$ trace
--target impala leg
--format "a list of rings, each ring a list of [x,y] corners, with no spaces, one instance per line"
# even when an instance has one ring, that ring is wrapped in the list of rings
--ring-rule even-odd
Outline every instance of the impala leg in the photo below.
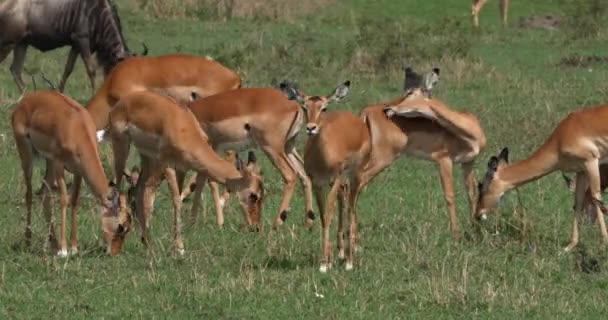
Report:
[[[58,88],[60,92],[64,92],[65,85],[69,76],[70,76],[73,71],[77,57],[78,57],[78,49],[74,46],[72,46],[68,55],[68,56],[62,77]]]
[[[486,0],[473,0],[472,10],[472,14],[473,24],[475,28],[479,27],[479,13],[481,9],[485,4],[488,1]]]
[[[77,226],[78,226],[77,208],[79,203],[79,197],[82,179],[80,175],[75,174],[73,177],[72,191],[71,196],[71,210],[72,208],[71,215],[71,254],[76,254],[78,251]]]
[[[67,246],[66,228],[67,220],[67,210],[68,202],[69,198],[65,181],[63,171],[63,166],[58,166],[53,170],[55,170],[57,179],[55,180],[57,181],[60,193],[61,215],[60,238],[60,250],[56,253],[60,257],[65,257],[68,255]]]
[[[570,240],[569,244],[564,248],[564,252],[568,252],[572,250],[578,243],[579,239],[578,224],[578,218],[584,207],[585,192],[588,187],[588,179],[585,173],[579,172],[576,176],[576,180],[574,198],[575,202],[574,207],[574,214]]]
[[[24,81],[23,81],[21,76],[26,55],[28,46],[24,44],[18,44],[14,47],[13,54],[13,61],[10,67],[11,73],[16,83],[21,94],[23,94],[25,87]]]
[[[151,243],[149,235],[150,223],[155,195],[155,192],[159,184],[164,173],[164,168],[161,167],[159,162],[151,159],[142,155],[141,157],[142,161],[142,171],[138,182],[137,189],[138,197],[137,195],[136,215],[141,229],[142,237],[142,242],[146,248],[150,248]]]
[[[600,209],[598,202],[602,200],[601,187],[601,182],[599,168],[599,160],[594,160],[585,163],[585,170],[588,177],[591,194],[595,199],[599,201],[594,201],[594,207],[596,214],[596,218],[599,227],[603,245],[608,245],[608,232],[607,232],[603,214]]]
[[[319,271],[325,273],[331,266],[327,260],[325,254],[325,241],[324,243],[325,236],[324,232],[326,228],[326,222],[327,224],[326,215],[326,204],[327,200],[326,197],[327,195],[325,190],[326,188],[323,184],[319,184],[313,183],[313,191],[317,204],[320,215],[322,230],[322,239],[321,243],[322,255]]]
[[[174,235],[173,246],[180,255],[182,255],[185,253],[183,240],[182,233],[182,220],[181,216],[182,202],[180,196],[175,169],[168,167],[165,170],[165,178],[170,188],[173,202],[174,212]]]
[[[359,241],[357,227],[358,229],[358,218],[357,205],[359,193],[359,189],[354,187],[359,184],[357,180],[350,184],[351,186],[348,195],[348,206],[350,218],[348,248],[346,258],[345,269],[350,271],[353,267],[354,253],[357,249],[358,239]]]
[[[315,215],[313,210],[312,197],[312,184],[304,168],[304,163],[301,157],[297,152],[296,148],[292,148],[287,155],[290,164],[297,174],[304,188],[306,213],[305,224],[306,228],[311,228],[314,223]]]
[[[197,220],[199,208],[201,200],[201,195],[205,184],[207,179],[207,177],[203,174],[196,173],[196,179],[194,191],[194,197],[192,201],[191,216],[191,224],[195,224]]]
[[[271,147],[262,148],[276,168],[278,168],[284,180],[285,185],[284,188],[283,198],[280,204],[279,214],[275,218],[274,226],[277,228],[281,226],[285,222],[289,208],[289,204],[295,188],[296,180],[296,173],[290,164],[286,154],[282,150],[279,152],[274,151]]]
[[[47,159],[46,162],[48,172],[51,172],[45,179],[46,188],[45,186],[42,196],[43,198],[43,210],[44,214],[47,224],[48,230],[47,234],[52,254],[57,253],[58,245],[55,233],[55,228],[54,223],[52,199],[53,195],[50,189],[51,184],[55,181],[53,166],[54,165],[52,161]]]
[[[509,0],[500,0],[499,5],[500,13],[503,26],[507,26],[508,10],[509,4]]]
[[[25,128],[21,126],[14,125],[14,135],[19,156],[24,177],[24,181],[26,186],[25,198],[26,206],[26,220],[25,233],[24,233],[27,247],[31,245],[31,238],[32,234],[31,227],[32,203],[33,197],[32,185],[33,165],[33,158],[32,149],[30,144],[26,137]]]
[[[476,208],[476,201],[475,197],[476,193],[475,189],[475,178],[473,170],[474,162],[470,162],[462,164],[463,177],[467,193],[467,198],[469,206],[470,217],[471,221],[474,221],[474,215]]]
[[[329,192],[326,196],[326,201],[324,210],[321,218],[323,221],[323,256],[320,268],[320,272],[325,272],[330,269],[333,261],[332,256],[330,237],[330,228],[333,217],[335,211],[337,196],[340,186],[342,182],[340,178],[337,178],[333,183]]]
[[[453,165],[452,160],[446,157],[441,159],[437,162],[439,169],[441,181],[445,199],[451,226],[452,236],[455,237],[458,235],[459,231],[455,210],[454,194],[453,187]]]
[[[344,226],[345,222],[344,219],[346,214],[349,213],[348,208],[348,196],[349,184],[343,184],[340,188],[338,195],[338,216],[337,235],[337,239],[338,257],[341,259],[345,259],[345,248],[344,244],[345,240],[344,233]]]
[[[191,193],[193,193],[196,187],[197,173],[195,173],[195,174],[191,176],[187,183],[181,188],[181,194],[180,196],[183,202]],[[178,172],[178,183],[181,187],[183,184],[183,182],[179,182],[180,180],[180,175]],[[181,176],[181,181],[184,181],[185,176],[184,174],[182,178]]]
[[[215,181],[209,180],[208,182],[210,187],[213,199],[215,209],[216,213],[216,217],[217,225],[221,227],[224,225],[224,215],[223,211],[224,203],[221,198],[219,194],[219,187],[217,183]]]

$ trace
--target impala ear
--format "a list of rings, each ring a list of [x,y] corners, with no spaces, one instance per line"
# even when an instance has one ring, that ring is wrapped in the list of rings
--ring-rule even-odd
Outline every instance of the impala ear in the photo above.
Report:
[[[508,160],[509,155],[509,151],[507,147],[506,147],[502,149],[498,157],[499,162],[504,162],[504,164],[508,164],[509,162],[509,158]]]
[[[300,103],[304,103],[305,99],[301,94],[286,81],[282,81],[279,85],[279,89],[284,93],[286,94],[289,100],[295,100]]]
[[[254,151],[250,150],[248,153],[248,165],[251,164],[256,164],[257,162],[257,158]]]
[[[498,166],[499,161],[497,157],[496,156],[492,156],[488,162],[487,168],[488,172],[493,171],[491,172],[495,172]]]
[[[423,82],[423,88],[428,94],[430,97],[430,94],[435,85],[439,82],[439,68],[433,68],[431,72],[425,74]]]
[[[335,102],[339,101],[344,98],[348,94],[351,83],[348,79],[347,81],[337,87],[329,98],[329,102]]]
[[[413,89],[421,86],[422,81],[422,77],[417,73],[410,67],[407,67],[403,70],[405,71],[404,80],[404,92],[406,93]]]
[[[244,171],[244,167],[243,163],[238,154],[237,152],[236,155],[235,165],[238,171],[242,173]]]

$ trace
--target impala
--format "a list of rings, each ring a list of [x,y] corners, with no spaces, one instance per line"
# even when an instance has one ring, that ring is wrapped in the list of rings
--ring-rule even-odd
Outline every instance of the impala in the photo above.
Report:
[[[307,122],[306,131],[309,136],[305,146],[304,161],[305,170],[311,179],[315,196],[320,212],[323,231],[322,238],[322,248],[323,256],[319,271],[326,272],[332,265],[332,256],[329,230],[336,207],[336,201],[341,187],[345,186],[348,191],[347,199],[339,213],[337,232],[337,238],[340,258],[346,259],[345,264],[346,271],[353,268],[353,253],[355,245],[356,223],[356,208],[359,191],[360,173],[363,166],[367,161],[372,147],[368,128],[361,118],[347,111],[325,112],[330,103],[342,99],[347,93],[351,82],[347,81],[328,96],[306,96],[284,83],[280,86],[288,95],[290,99],[294,99],[299,102],[306,115]],[[345,213],[348,212],[348,237],[346,255],[344,251],[344,237],[343,230],[345,223]],[[344,129],[348,127],[348,134],[344,134]],[[330,190],[325,192],[329,184]]]
[[[311,227],[315,218],[312,206],[312,189],[310,180],[306,174],[303,164],[303,160],[297,152],[295,146],[296,137],[304,121],[304,115],[297,102],[289,100],[287,96],[279,89],[269,88],[242,88],[195,100],[190,103],[189,107],[196,117],[204,131],[209,137],[210,143],[217,152],[229,149],[236,150],[252,146],[257,146],[267,155],[273,164],[280,172],[285,182],[283,197],[279,207],[279,211],[274,220],[275,227],[281,226],[287,218],[290,200],[294,191],[296,180],[299,177],[304,187],[306,215],[306,226]],[[193,213],[200,198],[200,188],[203,184],[197,183],[194,198]]]
[[[487,1],[488,0],[473,0],[472,8],[472,12],[473,24],[475,28],[479,27],[479,13]],[[499,0],[499,8],[502,22],[503,26],[507,26],[508,8],[509,4],[509,0]]]
[[[585,193],[589,187],[591,196],[596,201],[592,201],[602,239],[602,244],[608,244],[608,235],[600,206],[598,205],[601,200],[601,187],[600,164],[606,163],[608,159],[608,126],[604,124],[604,119],[608,118],[608,104],[593,107],[580,109],[571,113],[560,122],[544,144],[537,149],[530,157],[512,164],[508,164],[508,149],[504,148],[498,157],[494,156],[489,160],[486,174],[483,180],[479,185],[479,198],[475,217],[479,219],[485,219],[489,210],[496,207],[499,200],[507,191],[535,180],[558,170],[564,172],[576,172],[575,185],[574,217],[569,245],[564,248],[564,252],[570,252],[579,242],[578,225],[578,218],[585,208]]]
[[[453,164],[461,164],[467,191],[470,211],[472,217],[474,210],[475,183],[473,169],[474,162],[480,151],[485,147],[486,138],[477,118],[472,114],[448,108],[442,101],[430,97],[431,90],[439,78],[439,69],[435,68],[423,78],[407,67],[405,79],[405,96],[392,102],[368,106],[362,110],[361,116],[370,128],[371,137],[373,146],[368,164],[362,170],[359,188],[363,188],[369,181],[403,154],[435,162],[438,168],[445,198],[452,234],[456,236],[459,230],[455,212],[453,181]]]
[[[48,233],[51,250],[62,256],[67,256],[66,226],[68,197],[64,176],[64,168],[73,173],[73,189],[70,201],[72,206],[71,217],[71,253],[77,253],[77,207],[82,177],[87,182],[102,208],[101,220],[104,239],[108,246],[108,253],[115,255],[119,253],[125,236],[129,232],[131,217],[125,201],[125,196],[119,194],[109,186],[100,161],[93,122],[88,112],[72,99],[55,91],[36,91],[27,94],[20,100],[13,111],[12,124],[15,139],[24,175],[26,187],[26,226],[25,237],[29,244],[31,237],[32,186],[33,161],[35,156],[40,156],[46,160],[47,175],[45,179],[47,187],[57,180],[60,192],[61,214],[60,245],[57,244],[48,188],[43,189],[43,209],[48,225]]]
[[[238,88],[241,84],[240,77],[233,71],[210,59],[182,54],[174,54],[155,57],[132,57],[116,65],[107,76],[104,83],[86,107],[92,115],[97,130],[103,130],[108,124],[108,116],[114,104],[124,96],[136,91],[153,90],[159,90],[181,101],[188,101],[199,97],[203,97]]]
[[[137,180],[136,215],[139,221],[144,245],[149,248],[150,243],[149,230],[155,192],[163,178],[167,179],[173,196],[174,214],[174,247],[181,254],[185,253],[181,230],[181,205],[174,167],[182,170],[193,169],[203,177],[209,176],[213,180],[226,185],[228,190],[238,192],[240,201],[248,208],[253,220],[259,215],[261,178],[248,166],[240,171],[213,151],[206,135],[202,130],[193,114],[188,109],[177,104],[175,100],[149,91],[143,91],[124,96],[116,105],[110,113],[110,133],[114,154],[114,166],[116,174],[124,172],[131,143],[137,148],[141,158],[141,174]],[[117,185],[120,186],[123,174],[117,174]]]

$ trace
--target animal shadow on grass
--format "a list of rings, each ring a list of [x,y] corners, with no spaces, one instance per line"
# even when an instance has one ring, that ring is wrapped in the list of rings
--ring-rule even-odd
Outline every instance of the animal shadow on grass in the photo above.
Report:
[[[307,253],[298,258],[294,257],[289,257],[277,255],[275,256],[269,256],[259,267],[261,268],[275,270],[284,270],[282,271],[294,270],[317,266],[320,262],[319,258],[315,254],[311,253]]]
[[[585,273],[600,273],[602,268],[602,264],[606,261],[606,257],[605,253],[597,254],[595,256],[589,252],[583,244],[579,244],[576,248],[575,252],[573,252],[576,266],[576,270]]]

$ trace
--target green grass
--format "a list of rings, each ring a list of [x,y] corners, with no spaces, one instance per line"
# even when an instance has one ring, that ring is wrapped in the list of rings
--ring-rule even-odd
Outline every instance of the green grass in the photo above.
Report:
[[[557,173],[509,194],[481,237],[472,237],[460,170],[456,170],[457,209],[463,237],[455,242],[450,235],[438,176],[434,164],[404,157],[375,179],[359,199],[362,252],[357,255],[355,269],[348,273],[338,266],[325,275],[318,272],[321,249],[319,224],[310,232],[303,230],[304,206],[300,188],[291,204],[292,211],[283,229],[277,233],[269,228],[280,203],[282,178],[263,158],[269,197],[264,212],[265,230],[259,234],[240,232],[241,216],[231,201],[223,231],[215,227],[208,195],[205,200],[208,213],[205,221],[186,230],[186,257],[175,258],[168,248],[171,238],[171,203],[165,186],[158,193],[153,221],[154,257],[145,253],[136,231],[129,235],[123,255],[113,258],[106,256],[98,245],[100,235],[97,206],[85,187],[79,232],[82,254],[63,260],[43,254],[44,225],[39,198],[35,205],[34,225],[35,241],[30,249],[23,247],[24,213],[24,184],[10,128],[11,105],[19,96],[8,70],[10,58],[0,68],[0,208],[5,212],[0,217],[0,318],[223,318],[366,318],[550,318],[605,318],[608,282],[606,253],[598,249],[599,233],[595,225],[583,225],[580,249],[573,254],[558,255],[569,239],[572,197]],[[441,66],[443,76],[435,94],[455,109],[471,111],[479,117],[489,141],[475,168],[478,178],[484,173],[486,160],[505,146],[510,147],[512,160],[523,159],[540,145],[562,117],[574,109],[608,101],[608,66],[599,64],[583,68],[558,66],[560,59],[576,54],[606,55],[607,24],[604,18],[597,34],[576,40],[568,30],[555,32],[517,29],[517,18],[533,14],[564,13],[563,1],[512,1],[509,29],[500,28],[496,3],[490,2],[481,13],[482,31],[471,32],[469,19],[470,1],[437,0],[433,1],[343,0],[291,22],[257,19],[154,20],[144,12],[131,12],[125,1],[119,1],[126,37],[137,51],[139,41],[145,41],[154,55],[179,51],[213,56],[241,74],[246,86],[268,86],[273,78],[295,80],[309,94],[324,94],[346,79],[354,81],[349,98],[334,107],[358,112],[364,105],[397,97],[402,86],[401,67],[408,63],[419,69]],[[44,54],[30,50],[25,66],[59,79],[68,50]],[[83,103],[91,96],[80,61],[65,91]],[[580,267],[592,258],[598,261],[600,272],[583,273]]]

